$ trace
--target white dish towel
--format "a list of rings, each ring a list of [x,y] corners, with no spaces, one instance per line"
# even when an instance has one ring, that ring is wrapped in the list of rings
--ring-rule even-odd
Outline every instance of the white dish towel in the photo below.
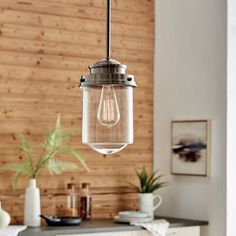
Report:
[[[152,220],[154,221],[144,223],[140,222],[131,222],[131,225],[140,226],[146,229],[152,233],[153,235],[158,236],[165,236],[167,232],[167,230],[169,226],[169,222],[163,219],[159,220]]]
[[[26,230],[26,226],[19,226],[12,225],[8,226],[8,227],[4,229],[0,229],[0,236],[17,236],[19,232],[24,230],[25,228]]]

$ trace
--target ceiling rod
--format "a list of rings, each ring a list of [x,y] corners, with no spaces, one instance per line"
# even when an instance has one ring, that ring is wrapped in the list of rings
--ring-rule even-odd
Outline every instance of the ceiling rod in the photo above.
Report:
[[[111,40],[110,42],[111,36],[111,0],[107,0],[106,3],[107,1],[106,8],[106,58],[108,61],[111,57]]]

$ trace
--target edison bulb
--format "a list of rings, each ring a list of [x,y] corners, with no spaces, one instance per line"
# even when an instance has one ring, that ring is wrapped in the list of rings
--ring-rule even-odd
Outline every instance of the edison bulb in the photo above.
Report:
[[[120,119],[120,114],[118,105],[115,91],[114,86],[110,85],[104,85],[102,88],[101,96],[100,98],[99,105],[97,113],[97,118],[100,124],[108,128],[110,128],[118,123]]]

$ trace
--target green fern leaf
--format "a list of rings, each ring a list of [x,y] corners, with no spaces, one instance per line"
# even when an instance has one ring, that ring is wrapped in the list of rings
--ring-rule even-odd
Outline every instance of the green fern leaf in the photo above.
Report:
[[[78,169],[78,166],[74,163],[56,160],[55,161],[55,156],[60,153],[63,153],[71,155],[77,160],[78,160],[83,167],[88,171],[89,169],[86,164],[85,161],[81,155],[77,150],[70,147],[62,146],[64,142],[68,141],[72,136],[71,134],[67,133],[63,133],[61,129],[60,118],[60,114],[58,114],[55,126],[53,130],[45,137],[43,145],[44,152],[35,164],[31,156],[32,148],[30,142],[26,139],[24,135],[19,135],[20,144],[25,158],[21,162],[17,163],[9,163],[1,167],[0,168],[0,173],[9,171],[14,173],[13,180],[15,186],[17,182],[19,177],[23,175],[32,178],[38,178],[42,171],[47,167],[49,172],[52,174],[59,174],[69,170],[73,170]]]
[[[49,173],[53,175],[54,174],[60,174],[64,172],[73,170],[78,169],[78,167],[75,163],[62,161],[53,159],[50,159],[48,162],[47,168],[49,172]]]
[[[23,169],[24,163],[8,163],[4,165],[5,166],[0,167],[0,173],[6,172],[10,171],[8,172],[19,172],[23,171]]]
[[[52,150],[61,145],[62,142],[61,137],[61,131],[60,118],[60,114],[58,114],[55,127],[45,138],[44,145],[45,148],[50,151],[51,150]]]
[[[75,159],[79,161],[84,168],[88,171],[89,171],[89,169],[84,159],[78,151],[73,148],[65,146],[63,147],[59,147],[57,150],[58,152],[67,154],[72,155]]]
[[[20,134],[19,137],[20,145],[22,150],[26,156],[27,156],[31,155],[32,151],[31,143],[27,140],[23,134]]]
[[[31,162],[28,160],[26,160],[20,163],[8,163],[1,167],[0,168],[0,173],[7,172],[13,172],[15,173],[13,177],[13,187],[15,188],[17,184],[18,178],[22,175],[30,177],[34,176],[33,175],[33,171],[31,166]]]
[[[12,180],[14,190],[15,189],[17,185],[19,177],[21,176],[21,173],[17,172],[16,172],[13,177]]]

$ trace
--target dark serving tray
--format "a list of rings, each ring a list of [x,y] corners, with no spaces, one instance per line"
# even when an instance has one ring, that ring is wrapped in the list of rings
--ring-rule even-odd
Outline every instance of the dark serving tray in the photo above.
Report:
[[[40,217],[44,219],[46,222],[48,226],[72,226],[79,225],[81,222],[82,221],[81,218],[77,217],[60,217],[54,216],[40,215]]]

